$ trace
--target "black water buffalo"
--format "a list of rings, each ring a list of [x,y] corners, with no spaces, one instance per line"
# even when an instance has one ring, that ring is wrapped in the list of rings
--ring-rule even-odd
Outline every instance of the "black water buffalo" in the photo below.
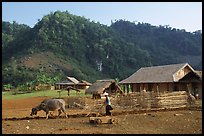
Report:
[[[67,115],[65,111],[65,101],[62,99],[47,99],[43,101],[39,104],[39,105],[33,108],[32,109],[30,116],[31,114],[31,116],[36,115],[37,115],[37,112],[41,110],[45,111],[46,113],[46,119],[48,119],[48,116],[51,110],[52,111],[58,110],[58,114],[59,112],[58,116],[61,116],[59,115],[63,112],[65,115],[67,119]]]

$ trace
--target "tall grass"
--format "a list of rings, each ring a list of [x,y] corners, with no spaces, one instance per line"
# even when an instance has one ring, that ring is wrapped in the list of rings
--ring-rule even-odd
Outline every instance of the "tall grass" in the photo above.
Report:
[[[59,96],[59,92],[58,94],[57,90],[45,90],[41,91],[35,91],[30,93],[20,94],[13,95],[12,92],[2,92],[2,100],[9,100],[20,99],[24,98],[39,97],[47,97],[58,98]],[[85,90],[80,90],[79,94],[77,95],[76,92],[77,91],[71,90],[70,92],[70,96],[89,96],[91,95],[85,95]],[[62,90],[60,94],[60,97],[66,97],[68,96],[67,91],[63,90]]]

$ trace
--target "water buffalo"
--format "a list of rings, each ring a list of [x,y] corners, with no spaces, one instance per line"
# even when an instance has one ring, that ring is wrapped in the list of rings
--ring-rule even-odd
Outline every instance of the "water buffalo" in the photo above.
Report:
[[[67,119],[67,115],[65,111],[65,101],[62,99],[47,99],[43,101],[39,104],[39,105],[33,108],[32,109],[30,116],[31,114],[31,116],[36,115],[37,115],[37,112],[41,110],[45,111],[46,113],[46,119],[48,119],[48,116],[51,110],[52,111],[58,110],[58,114],[59,112],[58,117],[59,117],[62,112],[65,114],[65,115]]]

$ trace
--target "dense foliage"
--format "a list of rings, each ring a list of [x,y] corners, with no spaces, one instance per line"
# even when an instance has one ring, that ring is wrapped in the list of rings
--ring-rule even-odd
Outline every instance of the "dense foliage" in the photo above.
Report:
[[[125,40],[133,43],[149,53],[152,59],[151,61],[153,65],[161,65],[165,64],[178,63],[187,62],[195,66],[201,61],[202,49],[202,35],[200,31],[197,31],[193,33],[185,32],[185,30],[181,30],[169,27],[170,26],[151,26],[150,24],[146,23],[140,23],[136,24],[128,21],[120,20],[111,25]],[[198,57],[197,61],[192,58],[196,57],[197,56]],[[188,57],[184,60],[183,57]]]
[[[186,32],[183,30],[176,29],[166,26],[155,26],[145,23],[139,23],[137,24],[129,21],[119,20],[113,23],[109,26],[103,25],[98,22],[91,21],[83,17],[73,15],[66,11],[64,12],[56,11],[45,16],[32,28],[25,25],[21,25],[16,23],[2,22],[2,70],[3,84],[11,83],[13,85],[21,84],[30,81],[36,81],[41,68],[42,72],[53,79],[61,73],[61,80],[63,76],[74,76],[80,80],[86,80],[93,82],[98,79],[109,78],[116,78],[121,79],[126,78],[141,67],[147,66],[189,62],[195,69],[201,69],[202,65],[202,34],[199,30],[193,33]],[[50,65],[42,62],[39,68],[29,67],[24,63],[22,63],[22,59],[31,55],[33,56],[44,52],[53,52],[55,56],[55,60],[47,60]],[[42,61],[49,58],[48,54],[45,59],[41,57]]]

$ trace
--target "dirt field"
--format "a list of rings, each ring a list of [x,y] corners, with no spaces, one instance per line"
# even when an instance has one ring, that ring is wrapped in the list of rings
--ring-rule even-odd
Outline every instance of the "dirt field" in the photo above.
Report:
[[[31,108],[35,106],[46,98],[40,97],[25,99],[17,100],[2,100],[2,133],[5,134],[202,134],[202,113],[201,109],[194,109],[190,110],[186,109],[167,111],[150,112],[135,114],[129,114],[125,113],[121,114],[115,114],[121,111],[113,110],[113,117],[117,119],[119,123],[113,124],[104,124],[98,125],[89,123],[89,117],[80,116],[86,114],[80,109],[67,109],[67,112],[70,118],[64,118],[64,115],[62,113],[62,117],[53,119],[45,120],[45,113],[42,111],[39,112],[38,117],[32,118],[30,116]],[[76,114],[79,116],[71,116]]]

